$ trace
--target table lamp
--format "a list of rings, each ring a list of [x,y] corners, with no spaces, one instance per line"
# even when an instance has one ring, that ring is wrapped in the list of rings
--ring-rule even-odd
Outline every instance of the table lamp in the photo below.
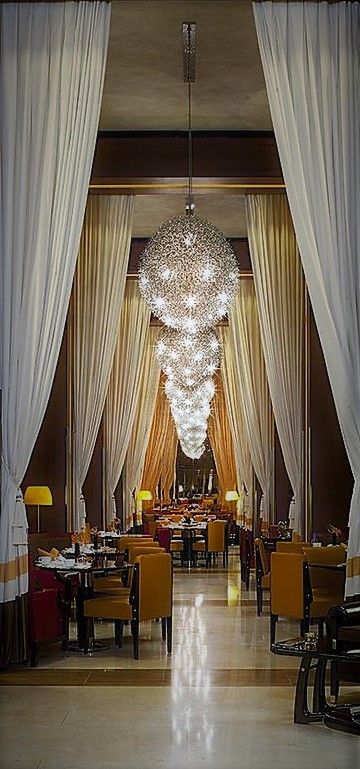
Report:
[[[25,492],[24,499],[24,503],[27,505],[33,505],[37,507],[37,532],[40,532],[40,506],[51,506],[53,503],[52,495],[49,487],[45,486],[28,486]]]
[[[228,501],[238,501],[239,497],[239,495],[237,491],[235,490],[227,490],[225,493],[225,500]]]
[[[145,501],[149,501],[152,499],[152,495],[151,491],[141,489],[136,492],[136,512],[137,518],[141,520],[142,506],[142,502]]]

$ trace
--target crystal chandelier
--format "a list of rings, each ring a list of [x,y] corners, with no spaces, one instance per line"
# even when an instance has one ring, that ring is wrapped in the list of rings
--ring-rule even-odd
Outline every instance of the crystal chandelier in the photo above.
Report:
[[[164,222],[147,245],[141,257],[139,284],[141,293],[155,315],[161,319],[166,326],[192,334],[213,326],[227,313],[238,286],[239,274],[235,257],[232,248],[220,230],[212,224],[193,215],[183,215]]]
[[[220,364],[220,345],[216,333],[209,329],[204,330],[193,336],[189,334],[166,328],[162,333],[156,345],[155,351],[158,364],[172,383],[189,387],[194,387],[213,374],[218,368]]]
[[[140,258],[139,275],[140,292],[154,314],[167,326],[156,347],[157,360],[167,377],[165,389],[183,451],[194,460],[203,454],[211,401],[216,391],[212,377],[220,363],[220,353],[219,342],[213,328],[219,320],[226,315],[236,292],[239,280],[239,270],[233,249],[223,234],[215,225],[194,215],[192,167],[191,83],[195,82],[196,24],[184,22],[182,26],[183,36],[184,79],[188,86],[188,190],[186,212],[163,223],[148,242]]]

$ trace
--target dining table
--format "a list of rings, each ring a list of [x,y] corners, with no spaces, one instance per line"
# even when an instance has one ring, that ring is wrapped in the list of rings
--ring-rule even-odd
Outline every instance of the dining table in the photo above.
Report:
[[[77,639],[75,644],[69,644],[69,651],[84,651],[86,632],[86,620],[84,616],[84,604],[85,600],[94,597],[94,577],[111,574],[128,572],[132,565],[125,563],[116,563],[114,558],[106,557],[106,561],[99,561],[98,557],[95,555],[81,555],[76,559],[72,557],[61,555],[55,559],[43,556],[38,558],[35,565],[39,568],[55,571],[65,576],[72,577],[77,574],[78,582],[76,593],[76,611]],[[104,645],[100,642],[95,645],[94,650],[105,649]]]

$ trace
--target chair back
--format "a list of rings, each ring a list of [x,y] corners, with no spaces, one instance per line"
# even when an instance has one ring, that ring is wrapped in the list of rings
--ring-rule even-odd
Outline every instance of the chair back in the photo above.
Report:
[[[137,556],[143,554],[155,554],[162,551],[158,542],[152,542],[150,546],[144,543],[137,544],[133,544],[129,545],[128,550],[128,563],[134,563]]]
[[[207,530],[207,548],[208,552],[223,552],[225,549],[225,534],[226,522],[224,521],[216,520],[208,523]]]
[[[124,535],[116,540],[116,549],[121,552],[126,551],[131,544],[146,542],[152,544],[153,542],[152,538],[148,535]]]
[[[156,554],[145,554],[138,555],[136,561],[138,565],[138,594],[139,616],[139,621],[157,618],[171,617],[172,611],[172,566],[171,555],[161,551]]]
[[[295,553],[303,553],[303,549],[307,547],[311,547],[310,543],[302,541],[284,541],[278,540],[276,543],[276,552]]]
[[[325,564],[330,565],[338,565],[346,562],[346,551],[342,546],[314,547],[309,546],[309,547],[304,548],[304,553],[309,563]]]
[[[262,576],[269,573],[269,569],[268,558],[266,552],[265,546],[263,540],[259,537],[254,540],[255,547],[256,561],[256,567],[261,569]]]
[[[339,603],[343,601],[345,578],[345,571],[341,570],[338,571],[325,568],[311,568],[311,564],[322,564],[325,566],[335,566],[346,563],[346,552],[344,548],[339,546],[317,548],[309,547],[304,548],[304,553],[309,565],[311,588],[314,590],[319,589],[339,595]]]
[[[170,552],[171,532],[170,528],[164,527],[158,527],[157,530],[156,535],[159,546],[165,550],[166,552]]]
[[[305,555],[300,553],[284,553],[272,552],[271,558],[270,609],[271,613],[277,615],[297,619],[302,618],[304,611],[304,579],[303,564],[305,560]]]

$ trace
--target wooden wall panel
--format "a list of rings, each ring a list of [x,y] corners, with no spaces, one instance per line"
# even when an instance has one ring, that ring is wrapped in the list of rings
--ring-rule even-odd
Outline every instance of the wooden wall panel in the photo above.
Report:
[[[293,494],[291,485],[286,470],[281,447],[277,431],[275,427],[274,442],[274,449],[275,453],[274,462],[274,473],[275,477],[274,482],[275,487],[274,491],[275,513],[275,522],[287,519],[289,514],[289,507]]]
[[[96,441],[93,454],[83,488],[83,492],[86,505],[87,520],[93,525],[101,527],[102,523],[102,484],[103,480],[102,469],[102,456],[103,434],[102,426],[101,424]]]
[[[22,485],[23,493],[28,485],[48,485],[53,495],[53,506],[40,508],[41,530],[63,532],[66,528],[65,492],[66,480],[66,452],[65,448],[67,409],[66,378],[67,335],[66,330],[63,338],[53,384],[43,422]],[[30,532],[36,531],[36,508],[27,507]]]
[[[330,541],[330,537],[326,532],[326,525],[330,523],[337,525],[343,530],[347,530],[348,515],[353,484],[353,480],[338,421],[322,350],[314,319],[311,314],[310,329],[310,410],[311,436],[311,474],[312,496],[312,530],[317,532],[325,541]]]

